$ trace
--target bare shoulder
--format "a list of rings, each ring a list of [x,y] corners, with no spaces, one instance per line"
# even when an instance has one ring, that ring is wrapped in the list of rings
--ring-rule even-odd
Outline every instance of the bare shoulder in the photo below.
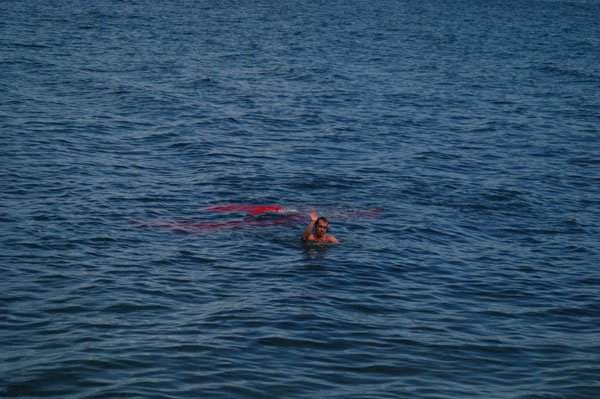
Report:
[[[301,240],[306,242],[310,241],[314,241],[315,239],[314,234],[311,233],[306,239],[304,238],[301,239]]]
[[[330,235],[327,236],[327,241],[330,243],[336,244],[340,244],[339,240],[334,236]]]

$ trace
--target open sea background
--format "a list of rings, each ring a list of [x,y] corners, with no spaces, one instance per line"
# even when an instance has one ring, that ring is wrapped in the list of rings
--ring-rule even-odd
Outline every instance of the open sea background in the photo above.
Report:
[[[27,398],[458,398],[599,398],[600,390],[600,1],[523,0],[225,1],[38,1],[1,0],[0,8],[0,396]],[[225,221],[249,218],[241,214],[211,214],[198,208],[226,203],[281,204],[304,213],[312,207],[331,218],[331,230],[343,243],[338,246],[303,246],[298,239],[306,223],[255,225],[193,234],[133,225],[131,221]],[[377,218],[340,218],[345,211],[381,209]]]

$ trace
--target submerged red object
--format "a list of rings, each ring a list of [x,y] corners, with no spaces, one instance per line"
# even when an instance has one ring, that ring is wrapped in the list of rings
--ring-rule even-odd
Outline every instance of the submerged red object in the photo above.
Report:
[[[231,204],[226,204],[224,205],[217,205],[201,208],[204,210],[224,212],[242,212],[251,214],[256,215],[268,212],[279,212],[285,209],[283,206],[277,205],[253,205]]]
[[[254,205],[232,204],[221,204],[200,208],[201,210],[219,212],[223,212],[244,213],[249,214],[242,219],[221,221],[206,220],[202,221],[176,220],[164,220],[132,221],[128,223],[141,227],[147,227],[165,229],[185,233],[205,233],[225,229],[233,229],[249,227],[264,227],[280,225],[299,225],[307,221],[307,217],[304,213],[297,210],[278,205]],[[336,220],[351,220],[357,218],[378,218],[380,209],[370,209],[368,210],[330,210],[331,216]],[[274,212],[273,216],[262,217],[261,215],[270,212]]]

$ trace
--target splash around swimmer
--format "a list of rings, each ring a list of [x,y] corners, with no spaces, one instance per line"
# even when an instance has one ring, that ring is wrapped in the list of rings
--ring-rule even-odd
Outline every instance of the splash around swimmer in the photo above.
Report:
[[[326,234],[327,230],[329,224],[327,219],[324,216],[318,217],[317,213],[314,209],[309,212],[310,221],[303,233],[301,239],[306,242],[327,243],[336,244],[340,243],[335,236]]]

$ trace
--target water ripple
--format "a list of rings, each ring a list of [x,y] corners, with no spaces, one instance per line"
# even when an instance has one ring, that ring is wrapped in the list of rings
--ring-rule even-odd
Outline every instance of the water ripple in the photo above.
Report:
[[[600,69],[597,62],[600,10],[594,1],[541,1],[528,3],[424,2],[319,3],[235,4],[101,1],[75,7],[64,0],[52,3],[10,2],[2,5],[5,35],[0,35],[0,163],[0,279],[1,396],[81,398],[146,397],[453,398],[457,397],[588,398],[599,397],[598,294],[598,142]],[[343,242],[339,246],[303,245],[299,238],[313,208],[330,219],[329,231]],[[207,213],[206,206],[228,204],[284,204],[287,214]]]

